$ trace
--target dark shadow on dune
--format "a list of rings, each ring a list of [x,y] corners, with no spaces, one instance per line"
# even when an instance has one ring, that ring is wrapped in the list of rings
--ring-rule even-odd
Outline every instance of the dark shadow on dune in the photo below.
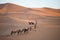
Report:
[[[1,4],[0,7],[1,10],[4,6],[5,8],[5,4]]]

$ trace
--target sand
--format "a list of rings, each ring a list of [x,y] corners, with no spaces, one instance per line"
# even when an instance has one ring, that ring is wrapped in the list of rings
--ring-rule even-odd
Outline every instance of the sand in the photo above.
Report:
[[[39,9],[27,8],[13,4],[7,3],[7,5],[6,3],[4,7],[0,9],[0,40],[60,40],[60,13],[58,12],[50,11],[53,10],[48,8],[49,11],[45,11],[48,9],[46,8],[41,9],[43,8],[41,8],[38,10]],[[27,32],[29,33],[23,33],[20,35],[16,35],[18,34],[11,35],[11,31],[14,30],[16,30],[26,28],[31,26],[32,28],[32,26],[27,23],[30,21],[34,22],[37,21],[36,30],[35,32],[34,28],[30,31]],[[9,7],[9,8],[6,7],[10,6]],[[11,8],[13,9],[8,9]],[[56,10],[58,9],[53,9]],[[16,9],[15,10],[15,8],[16,8]]]

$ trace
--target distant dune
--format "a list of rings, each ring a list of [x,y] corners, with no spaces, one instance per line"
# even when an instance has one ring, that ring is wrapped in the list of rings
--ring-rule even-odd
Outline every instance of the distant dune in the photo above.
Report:
[[[60,16],[60,9],[46,8],[48,7],[40,8],[27,8],[22,6],[14,5],[16,4],[7,3],[5,4],[0,4],[0,13],[8,13],[6,12],[10,13],[8,12],[12,13],[10,12],[15,13],[17,13],[15,12],[20,13],[26,12],[35,13],[36,11],[36,15],[40,15],[38,14],[42,15],[51,16]]]
[[[21,6],[10,3],[6,3],[4,4],[0,4],[0,40],[59,40],[60,38],[60,9],[46,8],[48,7],[40,8],[28,8]],[[34,28],[26,34],[18,35],[11,35],[11,31],[14,30],[14,31],[17,30],[30,27],[33,27],[36,26],[36,30],[34,30]],[[29,25],[29,22],[33,22],[38,24],[35,25]]]
[[[55,9],[49,8],[43,7],[45,8],[34,8],[32,9],[40,12],[40,14],[48,16],[60,16],[60,9]]]

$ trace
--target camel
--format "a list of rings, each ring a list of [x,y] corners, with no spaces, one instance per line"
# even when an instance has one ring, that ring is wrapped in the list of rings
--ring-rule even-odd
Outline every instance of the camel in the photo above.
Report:
[[[23,32],[26,33],[29,31],[29,28],[26,28],[22,29]]]
[[[29,25],[33,25],[35,30],[36,28],[37,22],[29,22],[28,21]]]
[[[19,31],[11,31],[11,35],[15,34]]]
[[[31,28],[23,28],[21,31],[20,29],[15,31],[11,31],[11,35],[16,34],[17,32],[18,35],[23,33],[27,33],[30,29],[31,32]]]

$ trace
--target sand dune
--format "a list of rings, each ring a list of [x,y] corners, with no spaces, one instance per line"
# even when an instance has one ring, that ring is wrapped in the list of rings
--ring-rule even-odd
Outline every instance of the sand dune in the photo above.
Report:
[[[32,9],[40,12],[40,14],[48,16],[60,16],[60,10],[58,9],[46,8],[34,8]],[[58,10],[59,10],[59,11],[58,12]]]
[[[21,6],[19,6],[14,4],[8,3],[5,4],[0,4],[0,40],[60,40],[60,9],[44,8],[28,8]],[[21,35],[15,35],[17,34],[11,35],[11,33],[12,30],[17,30],[30,27],[30,26],[33,27],[27,23],[31,21],[33,21],[33,22],[37,21],[36,30],[35,32],[34,29],[25,34],[24,33]]]

